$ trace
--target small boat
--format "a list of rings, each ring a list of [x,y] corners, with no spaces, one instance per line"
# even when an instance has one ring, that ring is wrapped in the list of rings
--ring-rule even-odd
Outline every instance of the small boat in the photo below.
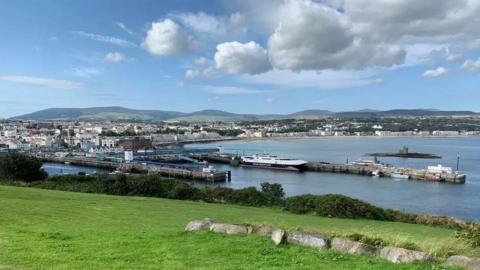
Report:
[[[407,174],[402,173],[404,172],[395,172],[391,174],[390,173],[390,177],[398,179],[410,179],[410,176]]]

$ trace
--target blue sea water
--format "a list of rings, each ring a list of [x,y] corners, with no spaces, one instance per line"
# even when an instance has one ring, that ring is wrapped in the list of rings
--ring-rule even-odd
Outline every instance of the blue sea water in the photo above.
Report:
[[[232,170],[232,181],[223,185],[234,188],[240,188],[248,186],[258,186],[263,182],[273,182],[282,184],[288,196],[308,193],[317,194],[338,193],[361,199],[379,206],[425,214],[445,215],[470,220],[480,220],[480,137],[430,138],[407,137],[395,138],[361,137],[327,137],[319,138],[285,139],[246,141],[234,141],[218,143],[191,145],[187,147],[209,147],[222,146],[224,152],[236,154],[250,154],[266,152],[285,157],[302,159],[310,161],[322,161],[343,163],[360,159],[370,159],[364,154],[374,152],[394,152],[407,145],[411,152],[422,152],[436,154],[444,157],[440,160],[391,158],[379,158],[382,162],[399,167],[425,168],[429,165],[439,164],[456,168],[457,156],[460,156],[459,170],[467,175],[467,182],[461,185],[411,180],[395,180],[391,178],[375,178],[364,176],[328,173],[306,172],[302,173],[275,171],[251,168],[233,167],[226,165],[216,165],[217,169]]]

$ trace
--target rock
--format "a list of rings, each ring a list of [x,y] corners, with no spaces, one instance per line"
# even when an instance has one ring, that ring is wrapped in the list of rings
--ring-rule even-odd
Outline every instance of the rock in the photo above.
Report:
[[[209,229],[210,227],[214,222],[214,221],[208,218],[207,218],[200,220],[196,220],[190,221],[187,225],[185,229],[185,231],[197,231],[205,229]]]
[[[377,250],[374,246],[342,238],[341,238],[336,237],[331,240],[331,248],[334,250],[351,254],[358,255],[373,255],[376,251]]]
[[[467,270],[480,270],[480,258],[474,258],[463,256],[452,256],[447,259],[447,260],[443,265],[446,267],[462,267],[466,269]]]
[[[275,229],[275,228],[265,225],[261,225],[259,226],[254,228],[253,232],[256,234],[264,236],[270,236]]]
[[[271,234],[271,238],[275,245],[279,245],[283,243],[285,239],[286,235],[286,232],[284,230],[278,229],[274,229]]]
[[[253,228],[249,226],[239,225],[227,224],[215,223],[210,226],[210,231],[217,232],[217,233],[236,234],[248,234],[252,233],[253,229]]]
[[[294,231],[296,232],[289,233],[287,238],[287,242],[289,243],[296,244],[308,247],[312,247],[320,249],[327,249],[329,246],[329,238],[327,237],[322,236],[318,234],[299,231]]]
[[[419,262],[432,260],[431,256],[424,252],[405,249],[401,248],[393,247],[385,247],[380,250],[380,257],[385,259],[394,263],[408,263],[420,261]]]

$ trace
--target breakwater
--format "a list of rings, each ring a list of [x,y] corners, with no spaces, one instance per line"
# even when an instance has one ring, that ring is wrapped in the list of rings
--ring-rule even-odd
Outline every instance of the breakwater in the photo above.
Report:
[[[221,182],[230,181],[231,177],[230,171],[215,171],[203,170],[202,168],[192,169],[185,168],[181,166],[163,165],[161,163],[157,164],[151,163],[143,163],[137,162],[131,163],[104,161],[100,161],[94,158],[80,157],[45,157],[41,159],[44,162],[67,164],[105,169],[113,171],[126,172],[130,172],[135,171],[139,172],[156,173],[168,177],[187,179],[209,182]]]
[[[461,184],[465,183],[466,176],[457,172],[447,173],[433,173],[426,170],[409,168],[402,168],[390,167],[379,164],[365,165],[332,163],[319,161],[317,162],[308,162],[305,168],[306,171],[352,174],[370,176],[376,176],[393,177],[397,174],[401,174],[406,178],[414,180],[420,180],[442,182]],[[208,154],[192,154],[191,157],[199,160],[217,163],[229,164],[233,166],[241,165],[238,156],[229,154],[210,153]]]

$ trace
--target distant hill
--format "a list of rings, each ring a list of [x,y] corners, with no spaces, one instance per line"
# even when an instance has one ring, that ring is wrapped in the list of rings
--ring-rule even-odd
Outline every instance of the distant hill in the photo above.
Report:
[[[480,114],[470,111],[443,111],[431,109],[401,109],[382,111],[367,109],[358,111],[344,112],[333,112],[326,110],[320,110],[316,109],[300,111],[295,113],[283,115],[277,114],[264,115],[258,114],[240,114],[227,112],[219,110],[205,110],[187,113],[173,111],[151,110],[139,110],[120,107],[92,107],[90,108],[52,108],[14,117],[11,119],[26,120],[95,120],[99,121],[112,120],[135,121],[185,121],[189,122],[202,121],[243,121],[281,119],[319,119],[327,117],[352,118],[402,117],[422,117],[445,116],[471,116]]]
[[[12,119],[29,120],[69,120],[73,119],[86,120],[167,120],[185,115],[184,113],[171,111],[151,110],[138,110],[121,107],[92,107],[90,108],[51,108],[15,117]]]

